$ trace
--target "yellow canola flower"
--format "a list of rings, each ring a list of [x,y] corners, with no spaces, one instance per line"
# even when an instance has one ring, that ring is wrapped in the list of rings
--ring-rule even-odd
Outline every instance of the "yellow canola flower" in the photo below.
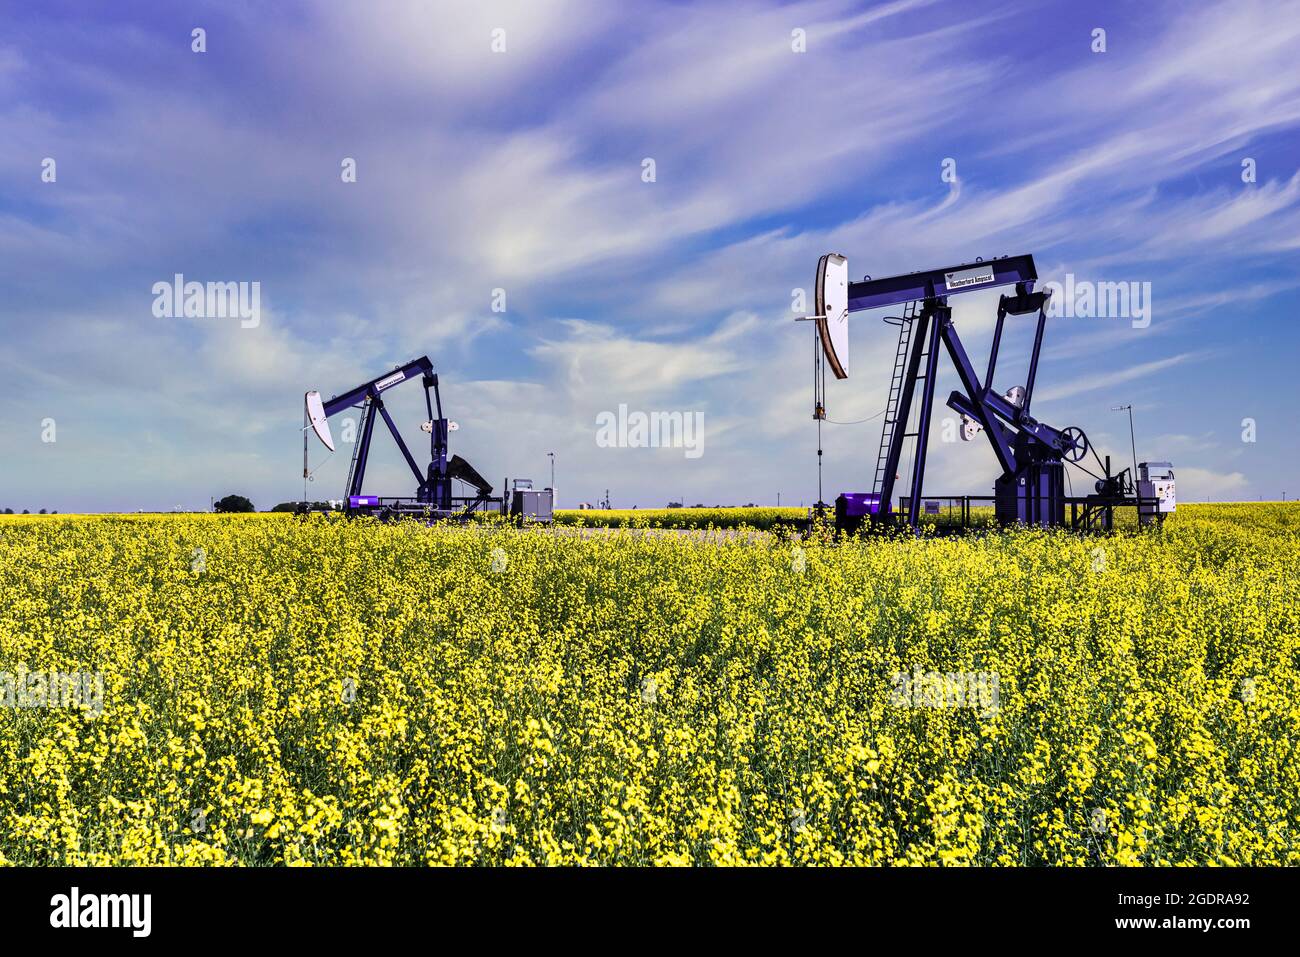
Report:
[[[791,540],[774,528],[787,514],[755,510],[750,527],[682,535],[653,522],[737,524],[745,514],[693,510],[614,516],[632,527],[594,533],[567,524],[550,531],[254,516],[4,516],[0,530],[0,865],[369,865],[1300,865],[1300,763],[1290,759],[1300,738],[1300,506],[1277,504],[1182,506],[1159,533],[1088,538],[1023,529],[958,539]]]

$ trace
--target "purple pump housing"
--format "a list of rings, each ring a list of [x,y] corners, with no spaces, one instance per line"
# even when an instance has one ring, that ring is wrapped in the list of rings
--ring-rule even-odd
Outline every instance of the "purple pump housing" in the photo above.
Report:
[[[840,493],[835,502],[835,518],[837,530],[853,533],[860,529],[873,516],[877,516],[881,509],[880,494],[872,493]]]
[[[836,499],[837,510],[849,517],[862,517],[878,514],[880,510],[880,495],[870,493],[855,493],[847,492],[842,494]]]

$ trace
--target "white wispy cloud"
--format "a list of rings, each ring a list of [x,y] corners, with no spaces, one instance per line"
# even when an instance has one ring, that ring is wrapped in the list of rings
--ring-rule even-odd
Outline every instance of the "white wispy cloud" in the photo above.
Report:
[[[0,253],[6,262],[8,373],[19,386],[22,423],[56,405],[65,419],[90,402],[112,427],[83,449],[104,457],[119,504],[137,488],[163,495],[160,478],[197,485],[245,476],[279,498],[293,494],[300,392],[341,388],[428,350],[468,412],[459,440],[487,472],[562,444],[569,464],[655,502],[658,476],[692,498],[752,497],[810,486],[813,471],[808,328],[791,323],[792,290],[808,289],[819,253],[847,252],[854,273],[880,275],[1002,253],[1036,252],[1042,274],[1152,281],[1160,305],[1150,330],[1051,325],[1038,400],[1063,415],[1119,386],[1162,390],[1170,408],[1169,435],[1194,435],[1187,370],[1230,352],[1199,319],[1214,307],[1245,308],[1288,291],[1300,237],[1300,176],[1293,143],[1300,116],[1300,74],[1292,68],[1300,15],[1268,3],[1196,3],[1115,21],[1108,55],[1092,56],[1082,38],[1054,37],[1033,64],[1015,55],[1018,19],[937,2],[647,5],[621,9],[587,0],[448,5],[392,0],[381,17],[360,4],[304,3],[288,15],[241,5],[207,7],[211,54],[195,56],[161,4],[153,21],[110,10],[92,25],[34,19],[27,48],[0,41]],[[623,401],[705,410],[716,445],[696,464],[595,450],[590,419]],[[150,320],[149,285],[180,270],[193,278],[262,281],[268,314],[259,330]],[[853,378],[831,388],[832,418],[853,421],[880,411],[894,342],[871,315],[854,324]],[[877,425],[828,427],[827,481],[859,486],[875,456]],[[982,348],[992,318],[991,297],[961,300],[957,321],[972,350]],[[4,482],[38,489],[61,477],[66,461],[32,456]],[[944,448],[934,458],[937,476],[970,474],[972,458]],[[150,418],[141,409],[142,382],[169,401]],[[31,450],[31,428],[0,423],[0,433]],[[58,158],[58,185],[39,183],[39,160]],[[1258,160],[1259,183],[1240,182],[1240,159]],[[959,183],[938,180],[943,158],[957,158]],[[358,183],[340,182],[342,157],[357,159]],[[792,30],[806,30],[808,53],[791,50]],[[1296,454],[1279,450],[1274,468],[1295,470]],[[495,28],[504,28],[508,53],[491,52]],[[656,182],[641,182],[644,158],[656,160]],[[489,307],[496,288],[509,297],[505,314]],[[149,436],[149,457],[120,452]]]

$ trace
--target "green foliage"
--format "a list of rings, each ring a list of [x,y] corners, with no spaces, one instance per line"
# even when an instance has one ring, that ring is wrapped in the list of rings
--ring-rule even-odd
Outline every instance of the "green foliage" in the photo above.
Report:
[[[247,513],[255,511],[252,503],[247,497],[232,494],[215,501],[213,508],[216,513]]]

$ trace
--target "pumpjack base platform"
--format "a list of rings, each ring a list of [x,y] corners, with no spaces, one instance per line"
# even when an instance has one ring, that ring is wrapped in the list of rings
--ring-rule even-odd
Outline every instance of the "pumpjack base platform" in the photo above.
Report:
[[[339,508],[326,508],[300,505],[297,514],[304,515],[313,512],[339,512],[349,517],[373,517],[383,521],[398,519],[412,519],[430,522],[466,522],[477,513],[505,515],[506,511],[504,499],[500,497],[484,496],[475,498],[455,497],[451,498],[451,507],[438,507],[413,497],[356,496]]]

